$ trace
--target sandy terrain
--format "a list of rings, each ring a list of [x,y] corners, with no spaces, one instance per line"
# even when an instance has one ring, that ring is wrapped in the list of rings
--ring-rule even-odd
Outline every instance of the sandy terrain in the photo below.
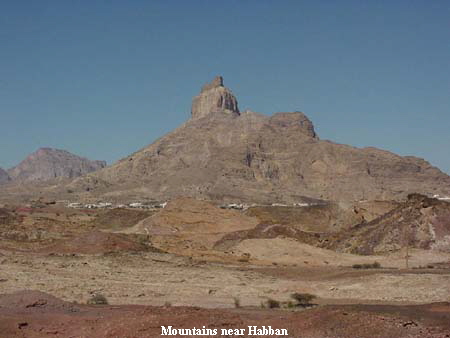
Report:
[[[358,271],[351,268],[327,266],[318,267],[272,266],[261,270],[258,265],[251,265],[246,263],[228,264],[200,261],[173,255],[149,252],[108,254],[104,255],[54,255],[4,252],[0,261],[1,290],[6,293],[22,290],[37,290],[49,293],[69,301],[85,302],[95,291],[104,294],[112,304],[133,304],[162,305],[168,302],[175,305],[210,307],[233,307],[235,297],[245,306],[257,306],[269,298],[287,302],[292,292],[310,292],[322,298],[324,303],[360,302],[367,303],[383,301],[394,304],[399,302],[414,303],[422,303],[442,301],[450,299],[450,271],[438,269],[415,270],[379,269],[371,271]],[[281,274],[276,278],[277,270],[289,269],[292,273],[286,277]]]

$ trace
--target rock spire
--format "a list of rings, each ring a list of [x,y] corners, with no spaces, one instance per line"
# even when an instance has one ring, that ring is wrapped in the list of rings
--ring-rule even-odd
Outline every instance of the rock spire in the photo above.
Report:
[[[198,119],[213,113],[225,113],[229,114],[240,115],[237,101],[230,89],[224,87],[222,76],[216,76],[212,82],[204,85],[199,95],[193,98],[191,114],[193,119]]]

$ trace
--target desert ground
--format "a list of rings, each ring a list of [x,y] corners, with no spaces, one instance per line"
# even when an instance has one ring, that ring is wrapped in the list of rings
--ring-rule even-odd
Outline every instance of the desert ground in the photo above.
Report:
[[[192,199],[180,199],[159,210],[108,209],[104,210],[74,209],[59,205],[42,205],[38,208],[4,204],[0,218],[2,225],[0,249],[0,327],[5,337],[153,337],[161,335],[161,325],[183,328],[205,325],[212,328],[232,328],[262,325],[288,329],[289,337],[449,337],[450,331],[450,253],[411,247],[404,250],[368,255],[361,255],[322,248],[309,237],[289,236],[274,225],[259,229],[261,221],[268,222],[268,214],[278,223],[277,214],[286,216],[289,212],[273,208],[261,210],[224,210],[205,202]],[[282,221],[286,227],[294,220],[303,219],[303,230],[311,228],[305,209],[297,212],[298,216]],[[314,295],[313,299],[299,306],[292,297],[295,293]],[[358,222],[340,214],[342,228],[348,222]],[[105,304],[96,304],[95,299],[101,294]],[[320,226],[322,238],[326,228],[325,223]],[[373,210],[386,211],[378,205]]]

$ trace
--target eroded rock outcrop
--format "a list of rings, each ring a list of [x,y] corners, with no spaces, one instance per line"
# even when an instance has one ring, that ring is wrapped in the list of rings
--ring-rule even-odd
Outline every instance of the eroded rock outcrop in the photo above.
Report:
[[[217,76],[212,82],[203,86],[200,94],[193,99],[192,108],[192,118],[195,119],[201,118],[212,113],[225,113],[233,115],[239,115],[238,103],[235,97],[230,90],[223,85],[223,79],[221,76]]]
[[[369,255],[401,250],[407,247],[423,249],[432,249],[441,251],[450,252],[450,203],[418,194],[409,194],[408,199],[389,212],[378,217],[369,222],[363,222],[337,234],[324,243],[324,247],[331,249],[345,252]]]

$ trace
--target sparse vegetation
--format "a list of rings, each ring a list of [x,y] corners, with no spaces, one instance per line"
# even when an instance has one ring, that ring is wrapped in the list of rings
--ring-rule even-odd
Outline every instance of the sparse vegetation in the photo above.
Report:
[[[108,302],[105,296],[101,294],[98,293],[93,295],[92,296],[87,302],[87,304],[92,305],[107,305],[108,303]]]
[[[381,264],[379,262],[375,261],[376,262],[372,263],[356,264],[352,265],[352,268],[357,269],[377,269],[381,268]]]
[[[314,299],[318,297],[317,296],[312,294],[306,293],[293,293],[291,296],[291,298],[295,300],[297,302],[296,306],[307,307],[314,305],[310,302]]]
[[[269,298],[266,303],[268,308],[272,309],[275,308],[280,308],[280,302],[276,300]]]
[[[379,262],[375,261],[372,265],[372,268],[378,269],[376,268],[381,268],[381,264]]]

